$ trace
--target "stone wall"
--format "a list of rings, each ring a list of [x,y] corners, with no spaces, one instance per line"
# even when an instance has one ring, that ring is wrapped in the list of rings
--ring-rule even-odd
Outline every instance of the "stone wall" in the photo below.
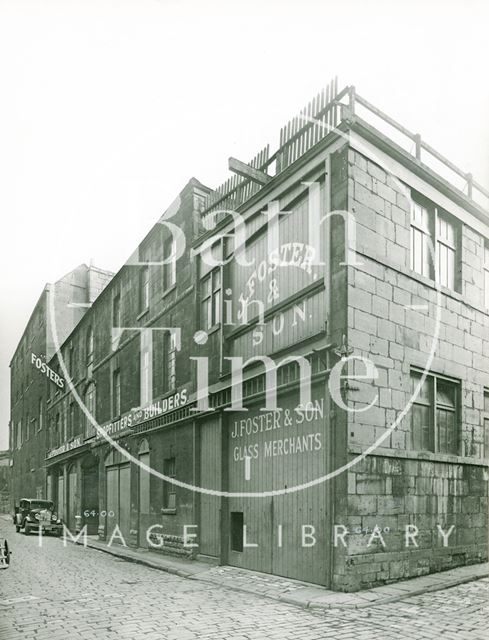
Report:
[[[355,214],[357,225],[357,256],[362,265],[348,268],[348,343],[355,353],[370,359],[378,370],[378,380],[354,380],[346,394],[349,406],[362,412],[348,414],[348,451],[351,461],[373,443],[378,443],[374,453],[351,467],[349,474],[346,525],[351,534],[345,538],[346,548],[339,541],[336,553],[343,561],[336,562],[333,582],[338,589],[353,590],[487,559],[488,479],[483,427],[483,389],[489,385],[489,320],[483,306],[482,254],[484,239],[470,227],[460,224],[458,229],[461,251],[458,274],[459,292],[443,288],[439,296],[432,281],[410,270],[410,203],[407,189],[380,167],[360,154],[349,149],[349,210]],[[458,455],[412,450],[410,431],[411,419],[409,411],[395,428],[389,429],[411,399],[411,367],[426,368],[433,372],[455,379],[460,385],[460,427]],[[405,528],[410,525],[418,528],[417,544],[405,547]],[[440,310],[439,337],[431,364],[427,360],[437,331],[437,306]],[[377,536],[367,545],[376,524],[384,532],[385,548]],[[452,524],[456,526],[444,547],[438,525],[446,532]],[[350,373],[365,373],[365,364],[358,362],[350,364]]]

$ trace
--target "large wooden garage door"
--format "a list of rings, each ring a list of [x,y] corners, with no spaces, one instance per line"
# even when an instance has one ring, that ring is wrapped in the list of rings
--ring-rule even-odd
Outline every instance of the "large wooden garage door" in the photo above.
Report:
[[[221,452],[221,426],[219,418],[213,418],[200,423],[201,453],[201,487],[212,490],[221,490],[222,457]],[[221,497],[210,494],[201,494],[200,501],[200,554],[215,557],[220,557]]]
[[[252,492],[263,493],[297,486],[323,476],[326,468],[326,420],[320,387],[313,389],[311,405],[301,408],[298,394],[292,392],[278,399],[279,412],[260,411],[260,407],[250,407],[248,412],[230,413],[228,458],[229,472],[229,491],[234,492]],[[278,496],[234,497],[229,500],[229,563],[237,566],[320,584],[327,584],[327,568],[328,520],[326,510],[326,484]]]
[[[125,464],[106,468],[107,510],[107,537],[109,540],[116,526],[117,524],[126,543],[128,545],[130,529],[130,464]],[[116,535],[112,543],[122,544],[120,538]]]

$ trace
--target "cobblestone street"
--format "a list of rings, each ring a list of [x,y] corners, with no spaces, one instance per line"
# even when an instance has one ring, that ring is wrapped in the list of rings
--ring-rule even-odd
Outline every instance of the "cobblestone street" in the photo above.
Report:
[[[111,638],[185,640],[196,638],[244,640],[248,639],[307,640],[332,639],[411,639],[436,638],[481,640],[486,637],[489,617],[489,579],[480,580],[442,591],[361,610],[309,611],[256,596],[180,577],[115,558],[102,552],[68,543],[65,549],[60,539],[46,537],[41,550],[36,535],[26,536],[14,533],[12,525],[2,519],[0,523],[0,535],[8,537],[13,552],[11,568],[0,573],[0,639],[7,640],[13,638],[66,639]]]

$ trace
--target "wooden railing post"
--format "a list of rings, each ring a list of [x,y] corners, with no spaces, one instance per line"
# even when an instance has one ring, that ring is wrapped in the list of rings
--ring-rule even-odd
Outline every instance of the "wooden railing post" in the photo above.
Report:
[[[415,149],[415,153],[416,159],[420,160],[421,158],[421,136],[420,134],[416,134],[414,135]]]

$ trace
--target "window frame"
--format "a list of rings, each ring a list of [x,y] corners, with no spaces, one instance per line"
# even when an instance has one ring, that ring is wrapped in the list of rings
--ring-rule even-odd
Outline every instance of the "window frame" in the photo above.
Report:
[[[460,233],[460,223],[455,217],[431,201],[420,194],[411,192],[410,230],[410,267],[413,272],[436,282],[441,286],[451,291],[458,292],[460,288],[459,275],[460,259],[461,255],[459,243]],[[421,270],[415,267],[419,260],[415,245],[416,234],[421,234],[422,241],[421,246],[423,253],[421,257]],[[426,212],[426,219],[424,223],[417,220],[415,214],[418,208]],[[442,260],[445,253],[447,258],[444,264],[446,271],[446,278],[442,278]],[[452,240],[440,231],[444,224],[447,231],[451,230]],[[453,264],[449,271],[449,258],[452,254]],[[430,250],[430,240],[433,244],[434,256]]]
[[[164,392],[167,393],[174,390],[176,387],[176,354],[177,350],[176,345],[176,338],[174,332],[166,332],[164,338]]]
[[[90,382],[85,390],[84,397],[84,403],[87,410],[95,419],[96,407],[96,388],[94,383]],[[96,430],[95,428],[89,419],[89,417],[85,415],[84,434],[84,439],[87,440],[93,438],[96,434]]]
[[[484,430],[483,439],[483,445],[484,449],[483,454],[483,458],[485,459],[489,458],[489,388],[485,387],[483,390],[483,402],[482,421],[482,425]]]
[[[177,498],[176,485],[167,480],[165,480],[163,488],[163,512],[176,513],[177,507]],[[176,456],[172,456],[163,459],[163,475],[169,478],[176,478]],[[170,496],[174,496],[172,500],[170,500]]]
[[[200,296],[199,306],[200,312],[200,328],[208,331],[220,326],[222,313],[222,276],[221,267],[216,267],[204,275],[200,280],[200,286],[199,290]],[[209,289],[205,284],[209,282]],[[204,305],[207,311],[204,314]]]
[[[150,270],[148,264],[144,264],[140,266],[139,275],[139,310],[140,314],[145,313],[149,309],[150,291]]]
[[[120,368],[115,368],[112,373],[112,384],[111,389],[112,393],[111,404],[112,417],[115,419],[121,415],[121,375]]]
[[[172,234],[163,241],[163,260],[169,260],[162,265],[162,277],[163,295],[174,288],[176,285],[176,241]]]
[[[428,385],[428,401],[422,397],[422,388],[412,403],[410,414],[409,451],[426,451],[437,454],[461,456],[461,381],[429,371],[424,381],[424,385]],[[430,447],[418,448],[414,446],[416,437],[414,425],[415,408],[420,406],[429,407],[429,422],[428,426]],[[454,414],[453,438],[454,442],[452,451],[440,448],[440,430],[439,411],[449,412]],[[440,384],[453,385],[454,401],[453,407],[438,400],[438,388]],[[412,367],[410,371],[411,390],[413,393],[423,375],[423,370]],[[418,381],[414,382],[415,377]]]
[[[483,282],[484,290],[484,305],[486,309],[489,309],[489,240],[484,238],[483,252],[484,250],[483,259],[483,268],[484,284]]]

